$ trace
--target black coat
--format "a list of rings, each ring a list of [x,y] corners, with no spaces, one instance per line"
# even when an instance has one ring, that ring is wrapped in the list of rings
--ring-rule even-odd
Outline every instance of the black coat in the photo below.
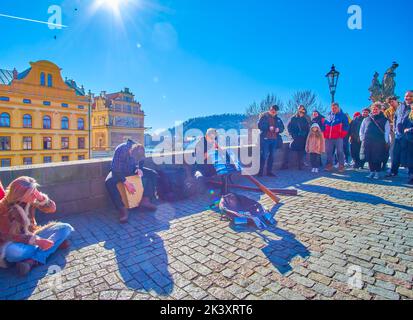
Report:
[[[318,115],[320,116],[311,119],[311,124],[318,124],[322,132],[326,131],[325,130],[325,117],[321,115]]]
[[[351,139],[352,143],[360,143],[360,128],[362,123],[364,119],[362,116],[356,118],[351,122],[349,131],[349,135]]]
[[[413,168],[413,120],[408,117],[403,121],[403,129],[410,129],[411,131],[407,133],[405,133],[402,139],[402,154],[401,161],[402,165],[409,168]]]
[[[289,147],[293,151],[305,151],[306,142],[310,129],[310,125],[306,118],[307,117],[300,117],[296,115],[290,119],[288,126],[288,131],[293,140]]]
[[[388,120],[381,112],[379,115],[375,116],[370,116],[364,119],[367,128],[365,134],[365,138],[363,142],[361,147],[360,156],[361,160],[368,162],[379,163],[386,161],[388,151],[384,133],[385,131],[386,124]],[[374,117],[374,119],[379,126],[376,125],[372,119]]]
[[[261,115],[258,124],[258,128],[260,129],[261,133],[260,137],[263,139],[266,137],[270,128],[270,119],[271,115],[267,112],[262,114]],[[277,115],[274,120],[275,124],[275,128],[277,128],[281,131],[279,131],[279,135],[284,132],[285,128],[283,122]]]

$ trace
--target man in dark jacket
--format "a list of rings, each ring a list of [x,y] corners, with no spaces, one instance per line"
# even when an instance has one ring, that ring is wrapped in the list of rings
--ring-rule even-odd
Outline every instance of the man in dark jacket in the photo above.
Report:
[[[288,126],[287,125],[289,134],[292,138],[292,142],[290,143],[289,150],[297,153],[297,157],[298,169],[301,171],[304,165],[303,161],[304,159],[306,142],[310,129],[310,124],[307,117],[307,113],[306,108],[301,104],[298,109],[297,114],[290,119]],[[288,169],[289,163],[288,165],[289,157],[289,152],[285,152],[284,163],[281,169],[285,170]]]
[[[350,147],[351,151],[351,156],[354,162],[353,169],[364,169],[365,162],[360,159],[361,142],[360,137],[360,131],[361,125],[365,118],[369,116],[370,110],[367,108],[363,110],[362,114],[356,113],[353,120],[350,125],[349,134]]]
[[[407,121],[412,111],[413,99],[413,90],[408,90],[405,95],[405,101],[400,105],[395,114],[394,122],[395,138],[395,142],[392,157],[392,164],[391,173],[386,177],[394,177],[398,175],[398,171],[401,165],[402,157],[406,159],[407,151],[408,129],[405,125],[410,121]],[[413,167],[409,168],[410,179],[413,180]],[[413,155],[409,156],[413,157]]]
[[[338,103],[333,103],[331,109],[332,110],[327,116],[325,120],[325,127],[324,136],[326,140],[327,165],[326,168],[327,171],[331,171],[333,167],[334,150],[336,150],[339,162],[339,171],[344,172],[345,168],[344,139],[347,135],[349,128],[349,124],[348,117],[342,112]]]
[[[125,177],[136,175],[141,176],[144,189],[143,197],[139,208],[147,209],[152,211],[156,211],[156,206],[150,202],[155,197],[155,193],[157,180],[157,175],[156,171],[143,167],[143,164],[145,156],[145,150],[143,146],[132,141],[133,140],[128,140],[128,141],[118,146],[115,151],[111,166],[111,170],[106,179],[105,184],[114,205],[119,210],[120,218],[120,223],[127,223],[129,213],[123,202],[117,187],[117,183],[123,183],[127,192],[134,195],[136,192],[134,185],[127,181]]]
[[[260,167],[259,176],[263,176],[265,164],[268,159],[266,171],[267,176],[273,177],[275,176],[272,172],[274,158],[275,152],[277,148],[282,147],[282,140],[281,135],[284,131],[284,125],[281,119],[277,115],[279,108],[277,105],[273,105],[268,112],[261,114],[258,124],[258,128],[259,128],[261,132],[260,139],[260,146],[261,150],[260,157]]]

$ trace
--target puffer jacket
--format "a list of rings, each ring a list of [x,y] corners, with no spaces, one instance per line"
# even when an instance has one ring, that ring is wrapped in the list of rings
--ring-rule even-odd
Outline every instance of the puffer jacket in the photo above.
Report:
[[[342,139],[346,137],[349,131],[349,122],[348,118],[344,113],[340,111],[339,113],[335,114],[331,112],[329,113],[325,119],[325,128],[324,135],[325,139]]]

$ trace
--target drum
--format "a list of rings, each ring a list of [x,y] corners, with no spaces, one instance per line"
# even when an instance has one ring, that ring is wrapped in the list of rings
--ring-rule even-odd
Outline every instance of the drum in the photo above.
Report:
[[[134,185],[136,192],[135,194],[132,194],[127,191],[123,183],[118,183],[117,187],[120,194],[123,202],[126,208],[131,209],[138,208],[140,204],[143,197],[143,192],[144,190],[141,177],[140,177],[136,175],[134,176],[126,177],[126,180]]]

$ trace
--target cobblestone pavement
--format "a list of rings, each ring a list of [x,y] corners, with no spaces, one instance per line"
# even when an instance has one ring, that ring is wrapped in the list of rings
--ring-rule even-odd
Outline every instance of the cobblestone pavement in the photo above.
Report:
[[[94,212],[63,218],[76,228],[72,241],[71,251],[61,251],[50,258],[49,265],[36,268],[28,278],[18,278],[12,269],[0,270],[0,299],[269,299],[413,299],[413,189],[402,184],[405,179],[399,178],[394,181],[370,181],[365,178],[367,172],[348,171],[345,175],[329,174],[319,176],[304,172],[279,172],[279,179],[263,178],[265,184],[274,187],[296,187],[299,191],[299,197],[282,197],[282,204],[274,208],[277,226],[263,232],[252,229],[231,228],[227,222],[221,220],[219,213],[207,208],[212,201],[206,197],[195,200],[161,205],[155,214],[133,213],[129,224],[125,226],[118,225],[115,212]],[[263,195],[261,202],[268,207],[272,204],[269,198]],[[252,197],[259,200],[260,194],[248,193]]]

